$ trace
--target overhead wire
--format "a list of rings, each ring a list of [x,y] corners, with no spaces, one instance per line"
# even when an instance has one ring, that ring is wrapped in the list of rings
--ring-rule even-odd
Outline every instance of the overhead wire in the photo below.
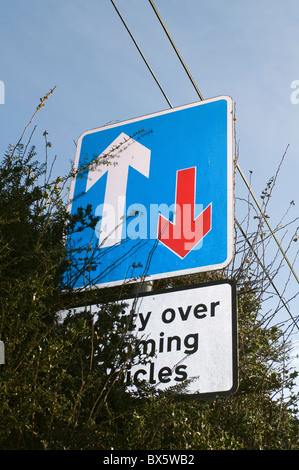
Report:
[[[297,328],[299,331],[299,326],[296,321],[296,320],[290,311],[286,303],[280,294],[267,270],[261,261],[253,246],[246,235],[246,234],[243,230],[237,219],[235,219],[235,221],[238,227],[244,238],[248,244],[253,253],[261,267],[264,273],[281,301],[283,305],[287,311],[294,324]]]
[[[236,162],[236,167],[239,173],[247,187],[252,197],[268,227],[273,237],[289,267],[297,282],[299,284],[299,279],[284,250],[283,249],[276,236],[255,195],[254,194],[252,189],[240,167],[238,162]],[[176,53],[184,68],[200,99],[202,100],[204,99],[202,94],[199,90],[195,82],[181,56],[162,19],[153,1],[154,0],[148,0],[152,7],[167,36]]]
[[[273,230],[256,197],[253,192],[251,187],[245,177],[237,161],[235,161],[236,167],[244,182],[249,190],[252,197],[262,217],[265,221],[273,237],[289,267],[298,284],[299,280],[286,254],[278,240]],[[184,68],[201,101],[204,100],[202,93],[199,90],[191,74],[182,58],[182,57],[158,11],[153,1],[154,0],[148,0],[154,11],[167,36],[171,44]],[[242,234],[248,242],[250,247],[257,258],[264,271],[273,287],[293,321],[297,327],[299,329],[297,324],[289,309],[279,293],[273,282],[266,269],[258,257],[242,229],[239,223],[235,217],[236,223]]]
[[[256,197],[255,196],[250,185],[246,179],[240,167],[238,162],[236,162],[236,167],[244,182],[249,190],[252,197],[268,227],[273,237],[281,252],[289,267],[297,282],[299,284],[299,279],[292,266],[286,254],[278,240]],[[199,90],[193,78],[176,46],[165,25],[153,1],[154,0],[148,0],[151,5],[166,34],[186,72],[198,95],[201,100],[204,100],[202,93]]]
[[[117,13],[125,27],[136,47],[143,60],[151,74],[159,88],[167,102],[172,109],[172,105],[169,100],[152,69],[147,61],[138,44],[127,25],[118,9],[115,4],[113,0],[110,0]]]
[[[277,238],[253,192],[251,187],[243,173],[237,161],[235,163],[237,169],[248,189],[261,215],[265,221],[279,249],[287,263],[291,271],[299,284],[299,280],[287,256]],[[200,100],[204,100],[203,96],[196,84],[181,55],[178,50],[155,5],[153,0],[148,0],[154,11],[167,36],[193,86]],[[173,107],[167,96],[148,63],[130,30],[116,6],[113,0],[110,0],[136,47],[141,56],[167,102],[171,109]],[[242,234],[257,258],[263,270],[281,301],[289,314],[292,320],[297,327],[299,329],[297,324],[288,307],[275,286],[268,272],[251,245],[242,228],[236,218],[235,219],[236,223]]]
[[[149,1],[165,32],[179,59],[192,84],[201,100],[205,100],[204,99],[196,83],[186,65],[174,42],[167,29],[155,5],[153,1],[149,0]]]
[[[275,234],[264,212],[250,186],[238,163],[236,164],[239,173],[250,192],[251,195],[263,219],[266,223],[269,229],[271,234],[284,258],[297,282],[298,283],[299,283],[299,279],[285,252],[282,247]]]

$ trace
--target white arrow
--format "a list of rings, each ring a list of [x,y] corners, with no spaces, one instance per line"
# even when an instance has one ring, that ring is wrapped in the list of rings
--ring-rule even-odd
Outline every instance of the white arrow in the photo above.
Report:
[[[96,214],[102,216],[100,223],[99,246],[103,247],[112,246],[121,241],[122,225],[125,220],[125,209],[127,185],[129,165],[145,176],[149,178],[150,157],[151,151],[124,133],[121,133],[101,154],[92,165],[89,170],[86,188],[86,192],[108,171],[104,203],[97,207]]]

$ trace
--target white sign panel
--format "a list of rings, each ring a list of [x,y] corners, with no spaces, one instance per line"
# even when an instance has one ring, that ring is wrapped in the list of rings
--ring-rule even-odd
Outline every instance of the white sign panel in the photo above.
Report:
[[[127,372],[126,383],[138,387],[138,382],[144,380],[161,390],[171,386],[182,384],[185,380],[190,381],[184,393],[194,395],[207,395],[211,394],[228,395],[233,394],[237,387],[237,329],[236,306],[236,293],[234,284],[228,281],[214,283],[156,294],[149,293],[141,296],[138,300],[136,311],[136,333],[140,341],[140,352],[148,355],[150,360],[147,365],[137,365]],[[133,299],[129,299],[127,309],[131,308]]]
[[[141,381],[145,381],[160,390],[188,382],[187,388],[182,393],[202,397],[214,395],[225,396],[233,394],[237,388],[237,327],[236,294],[235,284],[229,280],[225,280],[177,289],[171,289],[158,293],[149,292],[134,298],[124,299],[120,302],[123,307],[123,313],[128,315],[133,310],[136,335],[139,341],[139,350],[143,357],[147,357],[147,363],[134,365],[126,371],[124,379],[130,389],[137,389]],[[89,309],[96,314],[99,310],[99,305],[92,305]],[[83,309],[79,308],[77,312]]]

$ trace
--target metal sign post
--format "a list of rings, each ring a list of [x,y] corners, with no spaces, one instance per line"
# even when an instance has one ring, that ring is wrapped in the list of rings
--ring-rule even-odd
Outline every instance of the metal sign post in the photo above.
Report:
[[[0,364],[5,364],[5,347],[3,341],[0,341]]]

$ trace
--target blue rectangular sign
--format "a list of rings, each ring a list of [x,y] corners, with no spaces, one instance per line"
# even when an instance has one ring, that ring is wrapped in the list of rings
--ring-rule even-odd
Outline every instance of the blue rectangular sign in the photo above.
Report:
[[[233,172],[232,139],[233,104],[231,97],[221,96],[216,98],[191,104],[91,130],[82,134],[78,141],[75,162],[76,175],[71,184],[69,205],[72,215],[80,208],[91,206],[91,213],[99,219],[95,229],[87,228],[71,235],[67,241],[68,248],[74,249],[72,262],[64,280],[76,288],[98,286],[102,287],[119,285],[126,281],[151,280],[223,268],[231,261],[233,247]]]

